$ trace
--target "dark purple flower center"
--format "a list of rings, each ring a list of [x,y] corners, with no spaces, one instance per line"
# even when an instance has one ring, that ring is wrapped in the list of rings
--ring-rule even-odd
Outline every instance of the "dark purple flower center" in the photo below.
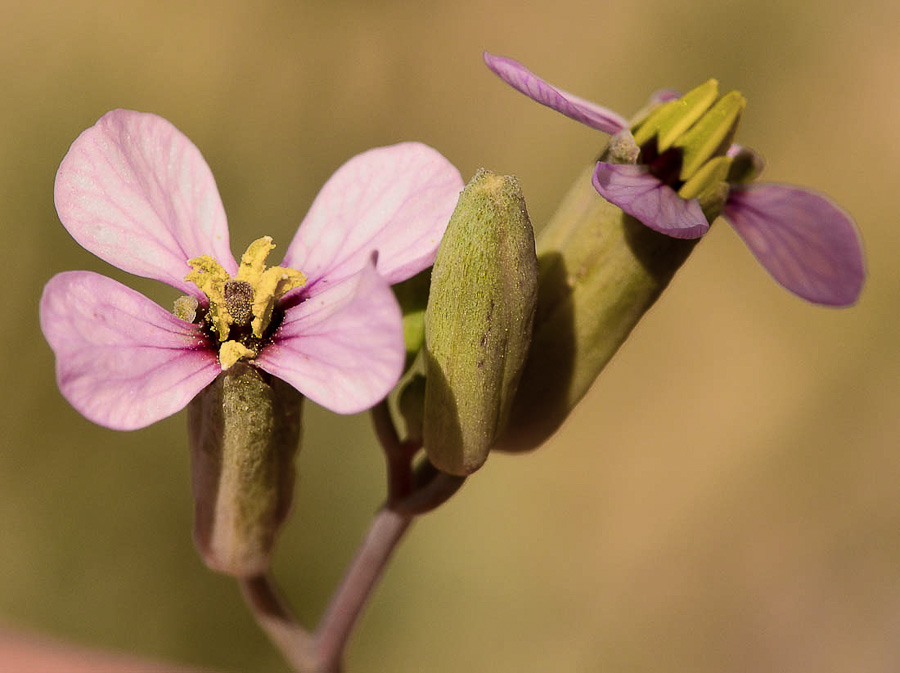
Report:
[[[664,184],[678,191],[683,184],[679,177],[682,168],[683,156],[681,148],[671,147],[662,153],[658,152],[656,136],[641,147],[638,163],[646,165],[650,173]]]

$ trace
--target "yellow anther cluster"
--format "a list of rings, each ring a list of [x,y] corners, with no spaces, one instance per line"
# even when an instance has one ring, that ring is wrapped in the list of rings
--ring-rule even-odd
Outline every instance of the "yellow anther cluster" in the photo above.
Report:
[[[268,255],[275,247],[270,236],[266,236],[252,242],[242,257],[237,275],[233,280],[224,268],[211,256],[205,255],[187,261],[193,269],[184,279],[193,283],[209,298],[209,308],[206,319],[222,343],[218,354],[223,371],[241,359],[251,359],[257,355],[252,345],[229,339],[232,325],[245,323],[242,315],[237,322],[229,311],[225,285],[236,280],[245,283],[252,287],[252,335],[258,339],[262,338],[271,321],[276,302],[288,292],[305,284],[306,278],[302,273],[293,269],[281,267],[266,268],[265,261]]]

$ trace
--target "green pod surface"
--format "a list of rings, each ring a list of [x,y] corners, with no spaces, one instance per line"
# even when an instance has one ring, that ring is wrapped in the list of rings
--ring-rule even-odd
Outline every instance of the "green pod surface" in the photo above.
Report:
[[[302,396],[292,386],[245,363],[237,362],[197,395],[188,407],[189,436],[191,448],[192,482],[195,506],[194,541],[205,563],[213,570],[237,577],[254,577],[268,570],[277,533],[289,514],[295,479],[295,457],[299,446]]]
[[[460,476],[471,474],[485,462],[490,449],[504,425],[528,351],[537,294],[537,267],[533,232],[519,185],[514,178],[480,170],[465,187],[436,256],[425,318],[426,376],[424,411],[424,447],[430,461],[441,471]]]
[[[530,351],[504,434],[498,440],[495,448],[507,451],[526,451],[542,445],[558,428],[666,286],[698,241],[672,238],[653,231],[599,196],[591,183],[592,165],[580,176],[536,241],[540,274],[538,301]]]

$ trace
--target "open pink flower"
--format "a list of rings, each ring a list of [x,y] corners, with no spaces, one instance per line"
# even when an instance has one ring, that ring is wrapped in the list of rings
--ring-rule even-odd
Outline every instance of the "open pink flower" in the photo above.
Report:
[[[727,178],[727,197],[721,214],[737,232],[763,267],[786,289],[809,301],[834,306],[851,305],[857,301],[865,280],[865,265],[859,236],[852,218],[826,196],[808,189],[775,183],[751,183],[763,166],[761,158],[746,148],[726,144],[720,151],[755,166],[738,179]],[[685,198],[678,192],[686,185],[677,178],[681,159],[670,152],[658,154],[655,139],[640,147],[634,163],[597,162],[592,184],[601,196],[655,231],[677,238],[696,238],[705,234],[710,225],[697,198]],[[611,135],[629,134],[629,122],[616,113],[551,85],[516,60],[485,53],[484,59],[487,66],[512,87],[534,100],[590,127]],[[656,95],[654,103],[678,99],[677,93],[667,91]]]
[[[367,409],[388,394],[401,373],[405,355],[400,310],[389,286],[430,266],[463,184],[458,171],[435,150],[414,142],[370,150],[347,161],[325,184],[287,249],[282,266],[265,270],[265,257],[274,246],[268,237],[252,243],[239,266],[231,254],[225,213],[211,171],[197,148],[168,121],[151,114],[115,109],[78,137],[61,163],[55,184],[55,202],[62,224],[81,246],[122,270],[166,283],[185,293],[179,318],[115,280],[83,270],[54,276],[45,287],[40,306],[41,328],[55,353],[59,388],[68,401],[88,419],[113,429],[140,429],[181,409],[225,368],[240,358],[285,381],[317,403],[341,414]],[[217,294],[224,286],[226,295],[234,289],[248,316],[232,319],[236,299]]]

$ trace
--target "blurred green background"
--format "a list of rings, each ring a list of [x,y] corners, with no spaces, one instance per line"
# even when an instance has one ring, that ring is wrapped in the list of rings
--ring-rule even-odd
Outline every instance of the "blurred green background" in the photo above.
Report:
[[[51,198],[55,170],[72,140],[110,108],[152,111],[170,119],[200,147],[218,180],[237,252],[265,233],[285,247],[320,186],[341,162],[367,148],[415,138],[439,149],[469,178],[479,166],[520,176],[535,226],[543,224],[574,177],[597,152],[603,137],[515,94],[481,65],[482,49],[518,58],[556,84],[629,114],[659,87],[689,88],[713,75],[750,100],[739,139],[768,157],[767,178],[824,190],[855,216],[865,239],[870,277],[858,307],[840,312],[811,306],[778,288],[724,223],[715,226],[561,432],[536,454],[493,457],[452,502],[415,525],[366,613],[349,651],[348,672],[553,671],[897,671],[900,667],[900,228],[897,221],[900,164],[898,4],[890,0],[641,1],[421,2],[331,0],[314,2],[6,2],[0,51],[0,229],[6,242],[0,272],[4,364],[0,394],[0,625],[48,634],[85,645],[233,672],[276,673],[288,670],[248,616],[234,584],[205,570],[192,548],[188,457],[183,412],[140,432],[119,433],[93,425],[74,412],[56,390],[52,355],[38,328],[37,303],[44,282],[63,269],[90,269],[122,279],[168,307],[174,292],[116,271],[80,248],[58,223]],[[298,500],[277,554],[276,575],[299,614],[310,624],[317,618],[383,494],[382,461],[365,417],[339,418],[308,404]]]

